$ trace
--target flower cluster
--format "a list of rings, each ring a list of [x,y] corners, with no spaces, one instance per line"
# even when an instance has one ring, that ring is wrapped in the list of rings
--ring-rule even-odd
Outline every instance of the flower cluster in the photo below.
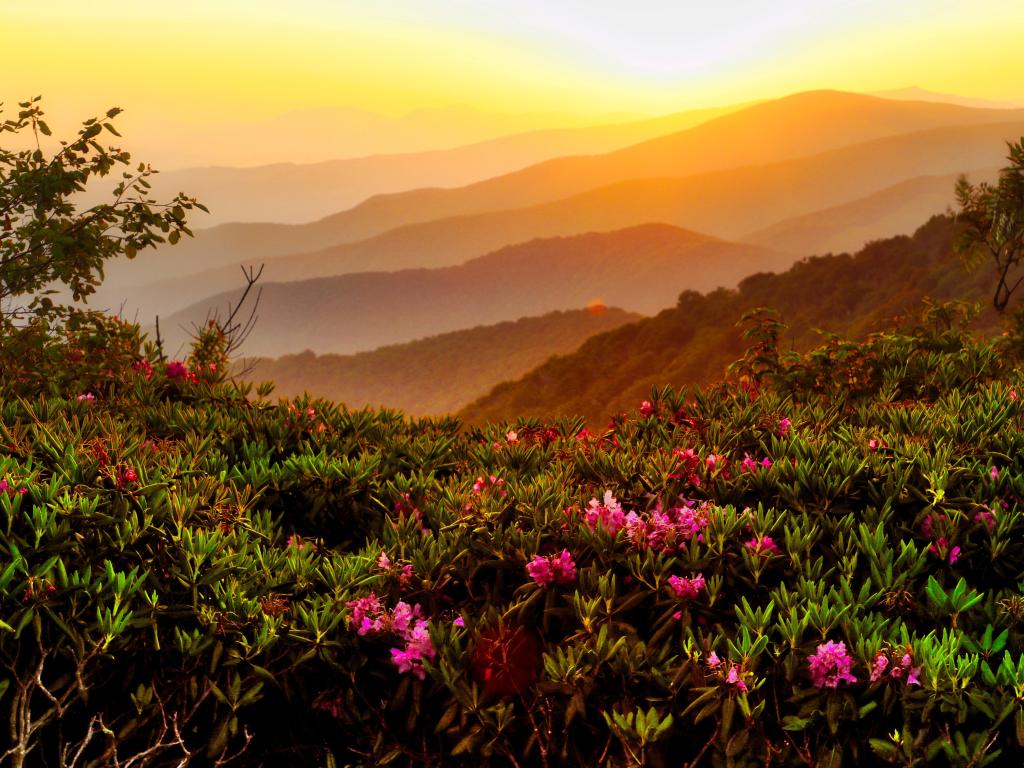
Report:
[[[153,369],[151,364],[147,359],[143,358],[133,363],[132,370],[142,374],[146,380],[151,380],[153,373]]]
[[[486,477],[481,476],[477,477],[472,488],[473,493],[477,495],[482,495],[486,492],[490,492],[502,498],[507,497],[507,492],[504,479],[498,477],[494,475]]]
[[[18,487],[17,489],[5,479],[0,479],[0,491],[12,496],[16,494],[20,495],[24,495],[28,493],[28,488],[24,486]]]
[[[841,682],[850,683],[856,683],[856,677],[851,673],[852,661],[844,642],[829,641],[818,645],[816,652],[808,658],[808,663],[812,684],[819,688],[837,688]]]
[[[583,513],[583,520],[592,531],[602,528],[613,536],[626,525],[626,514],[610,490],[606,490],[602,502],[592,498]]]
[[[743,544],[749,550],[762,557],[767,557],[780,553],[780,549],[771,536],[754,536]]]
[[[190,371],[184,362],[180,361],[171,361],[166,364],[165,375],[168,380],[175,381],[195,383],[198,379],[196,375]]]
[[[709,524],[710,503],[705,501],[698,504],[691,500],[683,500],[681,504],[666,512],[662,510],[660,503],[651,513],[642,515],[632,511],[625,517],[626,536],[637,549],[651,549],[658,552],[670,553],[683,551],[691,540],[703,541],[703,531]]]
[[[946,560],[951,566],[957,562],[961,553],[961,547],[951,544],[946,534],[952,526],[952,523],[946,515],[940,512],[928,514],[921,523],[921,529],[925,536],[934,539],[929,546],[929,552],[941,560]]]
[[[914,666],[911,648],[894,649],[888,653],[879,651],[871,665],[870,682],[877,682],[887,676],[891,679],[905,680],[906,685],[919,685],[920,666]]]
[[[413,566],[410,564],[400,565],[391,561],[386,552],[382,550],[380,555],[377,560],[377,566],[386,574],[396,576],[399,584],[400,588],[406,588],[410,585],[413,575]]]
[[[676,597],[687,600],[694,599],[705,586],[705,580],[702,574],[698,573],[695,577],[680,577],[676,575],[669,577],[668,584]]]
[[[698,470],[701,466],[702,462],[700,458],[692,448],[688,448],[684,450],[680,449],[674,449],[672,455],[677,464],[673,472],[669,473],[669,478],[676,479],[681,479],[696,487],[701,485],[701,477]]]
[[[360,636],[375,636],[388,634],[396,636],[402,641],[402,646],[390,648],[392,661],[401,673],[411,673],[421,680],[425,678],[424,660],[434,660],[436,653],[429,635],[429,622],[423,618],[420,604],[412,606],[400,600],[390,612],[383,606],[376,594],[372,593],[345,604],[351,611],[350,624]]]
[[[743,459],[739,464],[741,471],[745,473],[748,472],[753,472],[762,469],[769,469],[773,463],[771,459],[765,456],[760,462],[752,458],[749,454],[745,453]]]
[[[723,683],[742,694],[748,692],[749,686],[744,678],[749,676],[741,664],[722,660],[714,650],[707,656],[707,667],[720,677]]]
[[[526,565],[526,572],[536,584],[543,587],[559,583],[570,583],[576,579],[576,565],[571,555],[567,549],[563,549],[559,555],[542,556],[538,555]]]

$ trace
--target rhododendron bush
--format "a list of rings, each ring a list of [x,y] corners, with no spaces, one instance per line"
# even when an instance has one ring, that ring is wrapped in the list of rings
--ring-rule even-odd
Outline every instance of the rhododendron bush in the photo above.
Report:
[[[101,370],[52,378],[45,394],[27,395],[23,379],[0,375],[0,746],[1,761],[11,765],[714,766],[899,764],[1018,765],[1024,757],[1024,551],[1021,378],[999,342],[977,342],[948,325],[925,333],[883,334],[857,346],[830,345],[801,358],[783,359],[761,344],[738,368],[737,381],[701,392],[658,391],[604,428],[569,420],[546,425],[526,420],[467,432],[454,420],[409,420],[392,411],[352,411],[325,401],[270,402],[224,381],[201,355],[178,361],[155,358],[129,329]],[[56,354],[50,364],[64,370],[79,363]],[[87,351],[88,338],[74,338],[66,346]]]

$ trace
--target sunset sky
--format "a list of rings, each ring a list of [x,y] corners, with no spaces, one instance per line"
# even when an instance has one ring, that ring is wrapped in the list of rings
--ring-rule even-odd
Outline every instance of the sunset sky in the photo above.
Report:
[[[124,107],[153,143],[171,140],[160,133],[180,124],[234,123],[264,120],[295,109],[346,107],[395,116],[420,108],[454,105],[488,112],[535,115],[506,123],[512,129],[659,114],[769,97],[814,88],[872,91],[912,86],[1002,101],[1024,102],[1024,3],[1016,0],[866,0],[824,3],[819,0],[700,0],[373,0],[177,0],[171,3],[154,0],[6,0],[0,5],[2,100],[9,103],[41,92],[54,113],[80,116],[114,104]]]

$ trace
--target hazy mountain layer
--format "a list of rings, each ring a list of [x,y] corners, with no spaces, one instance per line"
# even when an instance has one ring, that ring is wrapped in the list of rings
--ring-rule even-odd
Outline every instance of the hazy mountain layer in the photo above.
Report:
[[[954,174],[964,169],[999,166],[1005,153],[1004,140],[1024,135],[1024,122],[937,129],[885,138],[796,160],[679,178],[628,181],[541,206],[447,219],[400,228],[369,240],[267,262],[267,281],[291,280],[372,270],[395,270],[456,264],[511,243],[523,242],[532,238],[570,235],[591,231],[611,231],[650,222],[663,222],[734,241],[783,221],[857,200],[913,177]],[[239,284],[238,266],[132,291],[130,303],[164,313]],[[872,224],[873,212],[856,224],[866,240],[893,234],[888,223]],[[121,295],[109,302],[119,306]],[[818,245],[810,238],[806,245]]]
[[[364,273],[264,285],[259,311],[260,323],[244,350],[247,354],[277,355],[308,347],[318,352],[352,353],[435,334],[578,307],[597,299],[633,311],[652,313],[672,304],[681,288],[709,290],[721,285],[732,286],[751,272],[789,267],[794,257],[754,246],[730,243],[666,225],[653,224],[616,232],[534,241],[506,248],[459,266],[441,269]],[[161,322],[172,346],[182,340],[177,328],[205,321],[208,307],[225,307],[232,294],[223,294],[204,301]]]
[[[1024,120],[1024,111],[972,109],[948,104],[900,101],[855,94],[826,91],[800,94],[759,104],[706,122],[692,128],[602,155],[557,158],[519,171],[455,189],[432,189],[377,196],[351,209],[305,225],[246,224],[226,225],[200,232],[194,240],[180,243],[166,259],[163,252],[144,254],[130,271],[113,268],[110,279],[123,283],[142,284],[161,277],[193,273],[209,267],[315,250],[338,244],[365,240],[402,226],[452,217],[535,206],[628,180],[684,176],[797,158],[883,137],[937,127],[975,125]],[[514,241],[504,240],[486,247],[495,247]],[[699,221],[686,226],[703,227]]]
[[[371,196],[428,187],[456,187],[503,174],[558,156],[606,152],[673,131],[681,130],[743,107],[739,106],[694,110],[657,118],[614,125],[532,131],[455,148],[427,152],[364,156],[313,163],[286,162],[252,167],[199,167],[161,173],[153,178],[153,195],[159,199],[184,191],[202,201],[210,210],[210,215],[197,215],[194,226],[206,228],[229,222],[263,222],[296,223],[310,222],[354,206]],[[107,193],[98,185],[84,201],[99,202]]]
[[[638,319],[640,315],[603,307],[559,312],[444,334],[354,355],[317,355],[309,351],[273,359],[244,360],[239,367],[253,366],[245,378],[255,382],[267,380],[275,382],[275,394],[291,397],[307,392],[344,403],[351,408],[382,405],[400,408],[411,415],[439,415],[456,411],[502,381],[517,377],[555,355],[574,351],[586,338]]]
[[[781,221],[765,229],[745,235],[742,240],[778,250],[800,253],[838,253],[857,250],[870,240],[914,232],[921,223],[932,216],[944,213],[955,204],[954,187],[958,173],[940,176],[924,176],[910,179],[851,202]],[[998,177],[998,168],[966,173],[972,182],[993,181]]]

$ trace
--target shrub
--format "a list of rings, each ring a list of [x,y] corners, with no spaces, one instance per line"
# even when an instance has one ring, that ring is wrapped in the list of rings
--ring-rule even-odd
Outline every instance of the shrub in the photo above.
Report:
[[[0,685],[13,765],[179,765],[193,763],[383,765],[839,765],[853,762],[954,765],[1010,764],[1024,756],[1024,594],[1021,587],[1021,377],[998,356],[1000,342],[974,341],[944,324],[926,324],[851,347],[838,339],[805,356],[784,358],[757,387],[726,385],[687,394],[662,389],[600,434],[575,421],[523,422],[462,432],[456,420],[408,420],[391,411],[352,411],[321,401],[264,402],[243,389],[155,364],[151,374],[133,368],[131,353],[85,401],[75,378],[34,397],[4,398],[0,434]],[[864,375],[836,386],[837,359]]]

